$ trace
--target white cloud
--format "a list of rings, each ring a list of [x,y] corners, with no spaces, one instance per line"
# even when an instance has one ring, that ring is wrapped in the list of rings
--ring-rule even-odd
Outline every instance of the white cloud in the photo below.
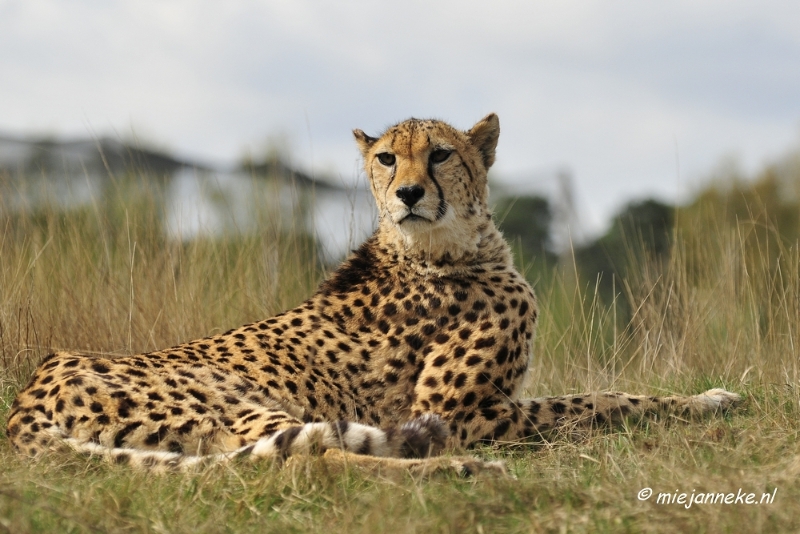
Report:
[[[0,4],[0,129],[76,134],[137,131],[186,154],[213,161],[231,161],[247,147],[256,148],[274,132],[286,132],[296,150],[294,160],[308,167],[333,168],[346,180],[353,176],[357,155],[348,132],[355,126],[373,132],[407,116],[438,116],[466,128],[488,111],[499,111],[503,130],[496,173],[517,176],[567,166],[574,171],[588,219],[595,225],[633,194],[675,195],[685,188],[676,175],[676,143],[683,183],[698,177],[724,154],[738,151],[745,166],[751,168],[795,141],[800,117],[800,4],[781,2],[710,1],[706,2],[515,2],[413,1],[398,3],[355,1],[333,3],[296,0],[264,3],[245,2],[154,1],[120,2],[14,0]]]

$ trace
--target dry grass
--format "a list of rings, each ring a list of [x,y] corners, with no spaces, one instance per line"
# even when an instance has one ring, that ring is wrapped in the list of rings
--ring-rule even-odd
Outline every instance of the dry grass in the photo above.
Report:
[[[669,265],[643,265],[619,292],[633,304],[633,322],[620,325],[613,306],[602,305],[591,285],[576,284],[568,269],[539,291],[542,309],[530,394],[540,395],[610,388],[640,392],[694,393],[709,387],[725,387],[746,395],[746,405],[726,417],[688,423],[679,421],[631,422],[627,428],[595,432],[580,439],[557,437],[552,443],[476,450],[480,456],[506,459],[516,480],[434,478],[430,480],[373,478],[354,471],[336,474],[320,459],[303,460],[284,470],[268,464],[215,467],[193,475],[150,476],[72,456],[58,456],[33,465],[13,455],[4,436],[0,438],[0,531],[19,532],[271,532],[361,532],[696,531],[800,531],[798,348],[800,320],[800,254],[795,244],[765,255],[748,224],[720,225],[712,231],[679,235]],[[54,347],[120,354],[148,350],[226,329],[273,314],[304,299],[322,277],[311,243],[263,217],[256,234],[225,241],[168,242],[162,237],[159,194],[132,182],[118,183],[107,197],[74,212],[0,213],[0,421],[37,362]],[[756,492],[777,492],[773,504],[699,504],[688,508],[637,500],[637,492],[647,486],[658,492]]]

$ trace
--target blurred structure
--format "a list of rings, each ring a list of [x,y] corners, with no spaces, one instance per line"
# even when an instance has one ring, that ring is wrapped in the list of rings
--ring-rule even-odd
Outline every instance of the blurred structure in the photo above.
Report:
[[[6,135],[0,137],[0,209],[34,211],[45,206],[67,210],[100,201],[108,195],[108,185],[128,181],[135,182],[133,186],[147,189],[148,194],[158,196],[163,206],[163,229],[168,238],[181,240],[244,233],[254,230],[259,219],[266,218],[283,230],[313,235],[317,240],[321,259],[328,264],[336,262],[371,233],[375,222],[375,212],[369,191],[338,186],[330,180],[317,179],[291,167],[275,155],[261,161],[248,161],[236,168],[224,169],[197,162],[175,158],[160,151],[125,143],[111,138],[67,140],[25,138]]]

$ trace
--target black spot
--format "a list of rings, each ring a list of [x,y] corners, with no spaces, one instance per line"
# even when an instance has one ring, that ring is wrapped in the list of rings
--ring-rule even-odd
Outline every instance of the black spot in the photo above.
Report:
[[[508,430],[512,421],[505,419],[498,423],[493,431],[491,438],[493,441],[503,436]]]
[[[94,362],[91,366],[92,369],[96,372],[100,374],[105,374],[109,372],[109,367],[99,362]]]
[[[434,367],[440,367],[446,363],[447,361],[447,357],[443,355],[440,355],[433,360],[432,365]]]
[[[166,425],[162,425],[158,431],[150,434],[145,438],[145,444],[153,446],[159,444],[163,439],[166,435],[169,429]]]
[[[424,342],[423,339],[416,335],[409,335],[405,336],[405,340],[410,347],[415,350],[419,350],[423,345]]]
[[[474,366],[482,362],[483,360],[480,356],[476,355],[473,355],[468,358],[467,358],[465,362],[467,366]]]
[[[186,434],[190,432],[196,426],[197,422],[194,420],[188,420],[188,421],[184,423],[184,424],[177,428],[177,432],[180,434]]]
[[[115,435],[114,442],[114,447],[118,448],[122,447],[125,437],[133,431],[140,427],[143,424],[140,422],[135,422],[128,425],[122,429]]]
[[[274,442],[275,446],[279,449],[281,456],[286,457],[290,452],[291,445],[303,428],[302,426],[294,426],[296,427],[291,427],[279,433]]]
[[[459,388],[460,388],[465,384],[467,379],[467,375],[464,373],[460,373],[456,378],[454,382],[454,387]]]
[[[203,406],[196,403],[194,403],[189,406],[195,413],[202,415],[208,412],[208,410]]]
[[[405,367],[406,363],[405,361],[393,358],[388,359],[386,364],[397,369],[401,369]]]
[[[434,341],[438,344],[443,344],[447,342],[450,338],[447,334],[443,333],[439,333],[434,339]]]
[[[490,421],[496,419],[498,415],[498,414],[497,410],[489,408],[481,410],[481,414],[485,419]]]
[[[476,396],[474,392],[468,392],[464,397],[462,401],[462,405],[466,407],[470,406],[471,405],[475,402],[476,398]]]
[[[187,391],[189,394],[200,402],[204,403],[208,400],[207,399],[206,395],[201,392],[191,388],[187,389]]]
[[[498,365],[502,365],[507,360],[509,353],[509,352],[506,346],[503,346],[498,352],[495,358],[495,360]]]
[[[487,338],[481,338],[477,340],[474,346],[475,349],[480,349],[493,346],[496,342],[494,337],[489,337]]]
[[[30,394],[34,396],[37,399],[41,399],[45,397],[47,392],[43,389],[39,388],[30,392]]]
[[[168,443],[167,446],[168,451],[174,453],[182,454],[184,453],[184,449],[183,445],[178,442],[173,440]]]
[[[597,411],[594,415],[594,422],[599,425],[603,425],[606,421],[606,417],[602,414],[598,412]]]
[[[389,372],[384,375],[384,381],[388,383],[397,383],[399,379],[398,375],[394,374],[396,373]]]

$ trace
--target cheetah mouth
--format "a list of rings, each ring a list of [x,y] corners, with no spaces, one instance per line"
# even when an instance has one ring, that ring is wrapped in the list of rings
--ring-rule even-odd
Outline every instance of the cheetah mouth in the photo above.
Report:
[[[433,222],[427,218],[413,212],[414,211],[409,211],[397,222],[400,224],[407,222],[412,222],[423,221],[428,223]]]

